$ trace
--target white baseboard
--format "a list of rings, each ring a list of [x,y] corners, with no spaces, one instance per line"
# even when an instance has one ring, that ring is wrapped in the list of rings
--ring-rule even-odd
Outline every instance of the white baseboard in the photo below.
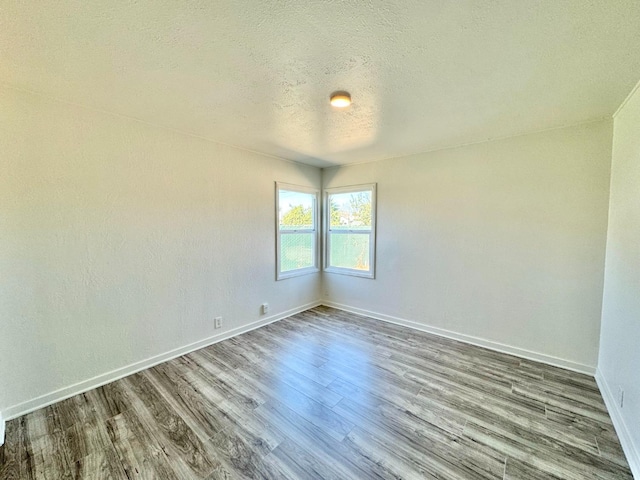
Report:
[[[317,306],[322,302],[315,301],[251,323],[204,339],[120,368],[94,377],[60,389],[16,405],[6,408],[3,412],[4,417],[7,421],[79,394],[109,383],[167,361],[227,339],[261,327]]]
[[[0,411],[0,445],[1,447],[4,443],[5,439],[5,421],[2,413]]]
[[[520,348],[485,339],[427,325],[413,321],[333,302],[324,300],[322,304],[327,306],[362,315],[387,322],[407,327],[428,333],[460,341],[504,353],[539,362],[589,375],[593,376],[595,372],[595,367],[578,363],[568,360]]]
[[[629,427],[625,422],[615,397],[601,371],[596,369],[595,378],[604,400],[606,406],[611,418],[617,434],[633,475],[635,479],[640,480],[640,445],[634,445],[630,432]]]

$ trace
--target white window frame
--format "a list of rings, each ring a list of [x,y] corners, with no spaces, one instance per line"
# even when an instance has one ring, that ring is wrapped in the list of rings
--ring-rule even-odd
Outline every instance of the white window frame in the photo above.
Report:
[[[276,280],[282,280],[288,278],[320,272],[320,227],[320,191],[314,188],[279,182],[275,183],[275,207],[276,216],[275,220],[276,236]],[[286,230],[280,230],[280,220],[279,216],[280,206],[280,190],[291,191],[314,195],[313,208],[313,214],[314,224],[312,229]],[[281,236],[289,234],[308,234],[312,235],[313,241],[313,266],[301,268],[284,272],[281,271]]]
[[[323,268],[325,272],[375,279],[376,241],[376,219],[377,215],[376,200],[377,196],[376,193],[377,183],[371,184],[367,184],[330,188],[324,190],[324,200],[323,204],[324,212],[323,224],[324,228],[324,261]],[[330,222],[331,213],[330,198],[331,194],[350,193],[367,192],[371,192],[371,227],[370,231],[341,229],[332,230]],[[360,234],[364,235],[368,234],[370,239],[369,248],[369,270],[365,271],[356,269],[341,267],[331,266],[330,263],[331,236],[341,234]]]

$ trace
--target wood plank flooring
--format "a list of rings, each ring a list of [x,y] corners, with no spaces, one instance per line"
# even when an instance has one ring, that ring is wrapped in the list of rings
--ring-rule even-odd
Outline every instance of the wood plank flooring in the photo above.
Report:
[[[597,387],[590,377],[325,307],[318,307],[265,327],[219,343],[8,422],[6,444],[0,448],[0,478],[5,479],[389,479],[632,479],[629,468]]]

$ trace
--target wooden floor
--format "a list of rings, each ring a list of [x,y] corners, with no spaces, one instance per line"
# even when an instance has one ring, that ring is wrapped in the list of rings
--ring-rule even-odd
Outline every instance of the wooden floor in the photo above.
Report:
[[[8,422],[6,443],[0,450],[0,478],[181,479],[303,478],[352,479],[401,478],[476,479],[632,479],[630,471],[593,378],[321,306],[161,365]]]

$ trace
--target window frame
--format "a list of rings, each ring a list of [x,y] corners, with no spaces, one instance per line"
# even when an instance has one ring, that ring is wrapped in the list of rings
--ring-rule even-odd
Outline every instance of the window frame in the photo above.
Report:
[[[276,239],[276,281],[294,277],[320,272],[320,244],[321,240],[320,231],[320,190],[316,188],[303,186],[280,182],[275,182],[275,217]],[[313,228],[309,229],[291,230],[280,230],[280,192],[281,190],[313,195]],[[281,236],[289,234],[308,234],[312,235],[313,243],[313,265],[310,267],[305,267],[282,272],[281,267]]]
[[[377,212],[377,183],[364,184],[338,187],[324,189],[323,194],[323,240],[323,271],[329,273],[334,273],[371,279],[375,279],[376,265],[376,234]],[[358,193],[360,192],[371,192],[371,226],[370,231],[341,229],[332,231],[330,223],[331,214],[330,201],[331,195],[345,193]],[[369,235],[369,270],[365,271],[351,268],[332,266],[330,264],[331,234],[335,235],[346,234],[354,234]]]

